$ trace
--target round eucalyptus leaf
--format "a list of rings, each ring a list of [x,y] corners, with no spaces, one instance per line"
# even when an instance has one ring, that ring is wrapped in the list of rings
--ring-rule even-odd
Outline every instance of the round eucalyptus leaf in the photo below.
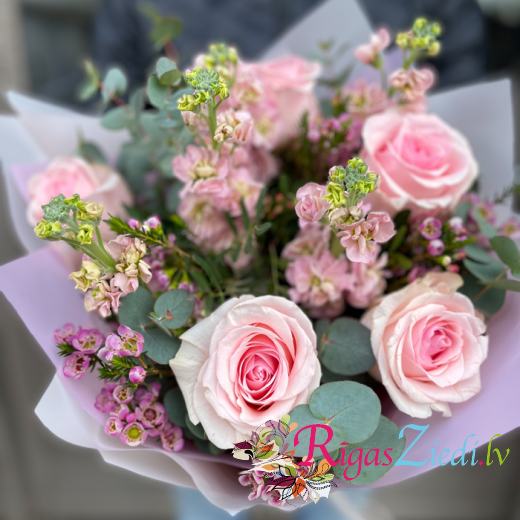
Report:
[[[375,365],[376,361],[373,352],[370,337],[370,331],[357,320],[350,318],[338,318],[329,326],[324,343],[324,349],[320,357],[321,363],[329,370],[334,373],[348,376],[360,374],[367,371]]]
[[[155,311],[157,315],[161,317],[165,316],[174,317],[171,319],[165,318],[161,323],[169,329],[177,329],[183,326],[190,317],[193,311],[195,303],[195,299],[193,295],[182,289],[175,289],[162,294],[155,303]]]
[[[118,314],[119,321],[121,325],[125,325],[137,332],[141,333],[145,331],[144,326],[150,322],[149,314],[153,311],[154,303],[153,297],[148,290],[143,287],[139,287],[136,291],[121,298],[121,303]]]
[[[180,347],[180,340],[176,337],[169,337],[164,331],[159,328],[149,328],[142,332],[144,339],[144,350],[151,359],[157,363],[165,365],[168,365],[169,361],[175,357]]]
[[[381,411],[380,401],[374,391],[367,386],[351,381],[343,381],[329,383],[321,386],[314,391],[310,399],[309,407],[312,414],[333,428],[342,430],[344,441],[351,443],[362,442],[371,436],[377,428]]]
[[[149,100],[152,105],[156,107],[161,109],[165,107],[166,102],[167,90],[167,86],[161,85],[158,79],[154,74],[148,78],[148,80],[146,92]]]
[[[163,403],[167,412],[169,421],[183,428],[187,427],[185,419],[186,418],[187,410],[185,402],[181,391],[179,387],[172,388],[165,394]]]
[[[119,96],[125,93],[127,86],[127,80],[125,75],[120,69],[116,68],[111,68],[107,73],[103,81],[103,84],[105,88],[101,90],[102,97],[104,102],[106,103],[111,100],[115,96]]]
[[[350,444],[339,452],[341,459],[335,458],[341,462],[334,467],[334,473],[343,480],[356,485],[363,485],[370,484],[379,479],[391,469],[404,451],[406,441],[404,437],[399,440],[399,429],[393,422],[381,415],[378,427],[372,436],[362,443]],[[359,475],[354,478],[358,472],[360,457],[362,461]],[[345,479],[345,469],[348,477],[353,480]],[[349,456],[352,463],[349,465]],[[378,450],[372,452],[369,450]]]
[[[189,418],[188,414],[186,414],[185,419],[186,424],[189,431],[197,438],[203,440],[207,440],[207,437],[201,423],[194,425]]]
[[[515,243],[510,238],[503,236],[498,236],[491,238],[490,242],[492,247],[501,259],[511,270],[514,276],[519,277],[520,275],[520,261],[518,249]]]
[[[124,107],[116,107],[106,112],[103,116],[101,120],[101,125],[110,130],[117,130],[125,128],[131,123],[131,118],[127,112]]]

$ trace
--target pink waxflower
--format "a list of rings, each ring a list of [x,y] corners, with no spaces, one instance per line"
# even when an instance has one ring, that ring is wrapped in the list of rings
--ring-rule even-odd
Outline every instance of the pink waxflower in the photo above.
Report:
[[[376,64],[376,61],[381,52],[389,46],[391,42],[389,32],[384,28],[380,28],[376,33],[372,34],[370,42],[357,47],[354,52],[356,58],[361,62],[365,64]]]
[[[113,397],[113,391],[115,387],[111,388],[107,388],[106,385],[97,396],[96,395],[95,408],[103,413],[109,413],[114,411],[117,407],[116,402]]]
[[[520,239],[520,220],[515,217],[511,217],[505,221],[500,228],[500,234],[504,236],[508,237],[514,240]]]
[[[145,226],[152,230],[157,229],[161,227],[161,221],[159,217],[155,215],[155,216],[150,217],[145,221],[143,226]]]
[[[134,447],[141,445],[145,442],[148,434],[144,428],[139,422],[134,422],[127,425],[120,434],[120,438],[123,443],[129,446]]]
[[[281,257],[287,260],[295,260],[299,257],[309,255],[320,256],[324,251],[328,250],[331,230],[330,226],[323,226],[318,223],[310,223],[301,229],[293,240],[286,244],[282,252]]]
[[[110,413],[110,415],[122,421],[134,422],[130,420],[132,418],[128,404],[115,401],[115,405],[114,409]]]
[[[172,452],[177,452],[182,450],[184,446],[184,441],[182,429],[180,427],[169,422],[167,422],[162,430],[161,429],[160,435],[162,446],[165,451]]]
[[[105,433],[111,436],[119,436],[123,430],[124,426],[123,422],[115,417],[109,417],[106,422],[104,428]]]
[[[63,373],[65,377],[70,378],[77,380],[81,379],[85,374],[90,362],[90,358],[82,352],[76,352],[69,356],[65,359],[65,363],[63,369]]]
[[[145,369],[141,366],[137,366],[130,369],[129,374],[129,380],[134,384],[138,384],[143,383],[145,379],[147,374]]]
[[[352,224],[346,225],[344,230],[338,233],[337,237],[341,237],[341,245],[346,248],[346,254],[349,260],[356,262],[370,263],[374,258],[377,253],[376,243],[382,243],[386,242],[395,235],[394,223],[387,213],[383,212],[370,212],[367,216],[367,218]]]
[[[54,338],[57,344],[59,344],[72,341],[75,334],[76,334],[74,325],[70,323],[66,323],[62,329],[56,329],[54,333]]]
[[[456,216],[451,218],[448,222],[449,227],[452,232],[457,235],[465,234],[467,232],[465,228],[463,219],[460,217]]]
[[[442,223],[439,219],[432,217],[426,217],[421,224],[420,229],[422,236],[428,240],[438,239],[442,233]]]
[[[121,356],[130,356],[139,357],[142,353],[144,342],[144,338],[142,334],[133,331],[128,327],[124,325],[120,325],[117,331],[119,335],[111,334],[106,338],[105,347],[100,350],[99,355],[100,358],[105,359],[109,362],[111,361],[114,355]]]
[[[116,402],[122,404],[127,404],[132,400],[133,396],[133,392],[131,388],[123,384],[119,384],[113,391],[113,396]]]
[[[444,251],[445,249],[445,245],[442,240],[438,239],[434,239],[429,242],[427,246],[427,250],[429,254],[436,257],[441,255]]]
[[[491,202],[487,202],[480,197],[475,193],[470,193],[469,200],[474,207],[470,208],[469,215],[475,220],[475,210],[491,224],[495,224],[497,218],[495,209],[495,205]]]
[[[425,266],[419,265],[415,265],[410,271],[408,274],[408,282],[411,283],[420,278],[424,276],[428,271],[428,270]]]
[[[250,500],[254,500],[262,496],[264,489],[264,484],[262,476],[262,472],[253,470],[249,470],[240,473],[239,478],[239,482],[242,486],[247,487],[251,487],[251,491],[247,498]]]
[[[343,257],[336,259],[332,253],[325,251],[318,257],[313,255],[303,256],[298,258],[288,266],[285,274],[287,280],[292,287],[288,292],[289,297],[296,303],[300,303],[309,309],[312,317],[334,317],[342,313],[344,309],[344,291],[351,290],[353,286],[353,277],[348,271],[348,261]]]
[[[299,218],[306,222],[317,222],[323,217],[330,207],[329,201],[323,199],[327,192],[325,186],[321,186],[316,183],[309,183],[298,189],[296,196],[298,202],[296,205],[295,210]]]
[[[185,183],[188,191],[200,191],[209,180],[213,179],[217,179],[221,180],[227,177],[229,169],[229,163],[227,158],[221,157],[218,151],[191,145],[186,148],[186,152],[184,156],[176,156],[173,160],[172,164],[174,176]]]
[[[383,294],[387,284],[385,279],[383,270],[386,266],[388,258],[387,253],[383,253],[378,259],[370,263],[354,262],[351,265],[353,277],[353,287],[347,294],[347,303],[353,307],[363,309],[368,308],[377,298]],[[377,244],[377,256],[381,247]]]
[[[104,337],[102,333],[96,329],[86,330],[80,327],[78,332],[76,336],[72,339],[72,345],[76,350],[80,351],[85,354],[92,354],[96,353],[99,348],[104,341]]]
[[[141,400],[140,407],[136,408],[136,417],[147,430],[154,430],[148,432],[151,436],[155,436],[159,435],[158,427],[160,427],[167,418],[166,410],[162,404],[157,402],[146,405],[148,406],[144,406]]]

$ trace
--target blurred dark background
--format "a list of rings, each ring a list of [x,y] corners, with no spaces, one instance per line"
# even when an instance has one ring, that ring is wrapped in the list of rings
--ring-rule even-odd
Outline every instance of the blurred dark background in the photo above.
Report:
[[[33,410],[52,377],[52,370],[44,354],[0,293],[0,486],[0,520],[175,519],[175,491],[164,484],[143,478],[104,463],[98,453],[67,444],[51,435],[40,423]],[[115,63],[124,67],[133,85],[142,81],[156,53],[149,38],[150,23],[141,13],[135,0],[0,0],[0,92],[16,89],[52,102],[86,110],[77,100],[75,93],[83,77],[81,61],[91,56],[103,69]],[[439,70],[439,88],[447,88],[489,77],[506,76],[512,78],[514,100],[520,99],[520,0],[388,0],[361,0],[361,4],[374,26],[383,24],[394,30],[406,29],[418,14],[441,20],[445,28],[443,55],[433,63]],[[520,431],[514,431],[494,441],[494,447],[512,450],[507,464],[479,469],[448,466],[436,469],[411,481],[372,492],[373,507],[362,517],[351,516],[339,500],[337,518],[360,520],[520,520]],[[254,59],[285,30],[322,2],[315,0],[156,0],[152,3],[160,14],[178,16],[184,22],[184,32],[175,43],[181,62],[203,50],[209,42],[223,39],[237,46],[245,58]],[[8,226],[0,226],[0,265],[21,256],[24,252]],[[256,508],[250,518],[292,518]],[[8,213],[3,197],[0,206],[0,219],[4,222]],[[9,111],[3,96],[0,100],[0,112]],[[6,193],[0,177],[0,194]]]

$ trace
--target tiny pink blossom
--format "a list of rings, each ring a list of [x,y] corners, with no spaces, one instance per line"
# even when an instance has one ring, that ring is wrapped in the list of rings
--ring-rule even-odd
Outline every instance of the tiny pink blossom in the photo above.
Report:
[[[422,277],[428,272],[427,268],[421,265],[415,265],[410,271],[408,274],[408,282],[411,283],[418,279]]]
[[[318,185],[317,183],[309,183],[298,189],[296,196],[298,202],[296,205],[295,210],[299,218],[307,222],[317,222],[323,217],[330,207],[329,201],[322,199],[326,194],[326,187]]]
[[[103,334],[99,331],[95,329],[87,330],[80,328],[76,336],[72,340],[72,345],[76,350],[80,351],[85,354],[93,354],[97,352],[104,340]]]
[[[54,338],[56,343],[60,344],[65,342],[69,342],[76,333],[74,325],[70,323],[66,323],[62,329],[56,329],[54,333]]]
[[[182,429],[180,427],[169,422],[167,422],[164,428],[161,430],[160,434],[163,450],[171,452],[177,452],[182,450],[184,446],[184,441]]]
[[[128,222],[129,227],[134,230],[136,229],[140,229],[141,228],[141,224],[137,219],[131,218]]]
[[[157,216],[153,216],[149,218],[144,222],[144,226],[147,226],[148,228],[153,230],[158,228],[161,227],[161,221],[159,217]]]
[[[82,378],[85,374],[90,362],[90,358],[86,355],[80,352],[76,352],[69,356],[65,359],[65,363],[63,369],[63,374],[68,378],[72,378],[78,380]]]
[[[125,421],[129,415],[130,413],[130,409],[128,405],[124,403],[115,402],[115,406],[114,410],[110,412],[111,416],[115,417],[120,420]]]
[[[511,217],[505,221],[500,228],[500,234],[504,236],[508,237],[514,240],[520,239],[520,220],[515,217]]]
[[[390,34],[385,28],[381,28],[371,36],[370,43],[364,44],[357,47],[354,52],[356,58],[361,62],[365,64],[373,64],[380,53],[390,45]]]
[[[129,374],[129,379],[132,383],[137,384],[143,383],[146,377],[146,371],[143,367],[139,366],[137,366],[130,369]]]
[[[442,233],[442,222],[438,219],[433,217],[429,217],[422,221],[420,228],[422,236],[428,240],[436,239],[440,237]]]
[[[104,428],[105,433],[111,436],[119,436],[122,431],[124,427],[123,422],[115,417],[109,417],[106,422]]]
[[[145,442],[148,434],[144,428],[141,424],[137,422],[132,423],[127,425],[120,434],[120,438],[123,443],[129,446],[134,447],[141,445]]]
[[[239,474],[239,482],[242,486],[247,487],[251,487],[251,491],[247,498],[251,501],[261,497],[264,490],[264,485],[261,472],[252,470],[254,471],[245,471]]]
[[[96,409],[104,413],[109,413],[115,411],[117,406],[115,401],[113,398],[113,387],[111,390],[105,387],[106,388],[102,388],[101,392],[96,396],[96,400],[94,405]]]
[[[445,246],[442,240],[438,239],[433,239],[435,240],[430,241],[427,246],[427,250],[430,255],[437,257],[441,255],[444,251],[445,250]]]
[[[145,428],[150,429],[155,429],[161,425],[167,418],[166,410],[162,404],[157,402],[147,406],[143,406],[141,401],[141,406],[137,408],[135,412],[137,420],[141,422]],[[155,435],[149,432],[152,436],[158,435],[158,431]]]
[[[142,352],[144,344],[144,339],[143,335],[139,333],[134,331],[128,327],[124,325],[120,325],[117,332],[121,337],[119,348],[119,356],[130,356],[139,357]]]
[[[458,235],[467,233],[466,232],[466,230],[464,226],[464,222],[462,218],[457,216],[451,218],[448,222],[449,227],[452,232]]]
[[[131,388],[127,386],[122,385],[118,385],[113,392],[113,396],[117,403],[125,404],[130,402],[133,397],[133,393]]]

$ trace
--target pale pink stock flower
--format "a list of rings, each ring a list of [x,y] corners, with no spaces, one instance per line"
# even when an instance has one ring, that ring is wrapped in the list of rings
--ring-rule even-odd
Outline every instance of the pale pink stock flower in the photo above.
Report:
[[[176,156],[172,162],[173,172],[176,178],[185,183],[187,191],[195,191],[202,188],[205,182],[211,179],[223,179],[228,175],[229,167],[227,158],[221,157],[218,151],[201,147],[191,145],[186,148],[186,152],[184,156]]]
[[[369,263],[355,262],[350,263],[353,277],[353,287],[347,294],[347,303],[353,307],[363,309],[368,308],[377,298],[383,294],[387,284],[385,279],[383,270],[386,266],[388,258],[387,253],[383,253],[380,257]],[[376,255],[379,255],[380,247],[378,244]]]
[[[382,243],[386,242],[395,235],[395,231],[393,221],[387,213],[383,212],[370,212],[366,218],[352,224],[346,225],[344,230],[338,233],[337,237],[341,237],[340,243],[346,250],[346,254],[349,260],[353,262],[358,262],[369,263],[373,261],[377,252],[376,243]]]
[[[376,368],[372,370],[373,375],[381,381],[398,409],[412,417],[429,418],[434,410],[442,412],[444,416],[451,416],[450,403],[462,403],[480,392],[480,366],[486,358],[488,350],[488,337],[484,335],[487,328],[469,298],[456,290],[464,284],[459,274],[445,273],[431,273],[399,290],[385,296],[378,305],[366,313],[360,321],[370,329],[372,346],[377,362]]]
[[[384,91],[378,83],[369,83],[364,80],[357,80],[354,84],[343,89],[343,95],[348,97],[348,113],[363,119],[374,114],[382,112],[389,107],[391,103],[385,90]]]
[[[368,65],[373,63],[382,51],[386,49],[390,45],[391,41],[389,32],[384,28],[380,28],[376,33],[372,34],[370,42],[357,47],[354,52],[355,57],[361,62]]]
[[[114,284],[114,279],[111,279],[110,284],[105,280],[100,280],[93,289],[86,294],[84,302],[86,310],[89,311],[97,310],[101,316],[105,318],[111,316],[112,310],[116,315],[120,304],[120,297],[125,295]]]
[[[321,371],[316,349],[316,337],[310,321],[296,304],[284,298],[269,295],[257,298],[246,295],[225,302],[208,317],[191,328],[181,336],[182,344],[177,354],[170,364],[185,399],[190,420],[195,424],[201,424],[210,440],[221,449],[231,448],[257,427],[273,417],[279,417],[300,404],[308,404],[311,393],[319,386]]]
[[[241,144],[245,142],[251,143],[254,139],[254,122],[249,112],[241,110],[236,111],[231,109],[224,112],[218,116],[217,121],[220,124],[216,131],[215,140],[219,141],[225,139],[225,137],[219,138],[217,134],[219,133],[219,128],[228,126],[231,130],[228,137],[229,141]]]
[[[331,231],[330,226],[323,226],[318,223],[310,223],[299,231],[295,238],[287,244],[282,251],[281,258],[288,260],[295,260],[299,257],[309,255],[320,256],[323,252],[328,251]]]
[[[353,289],[353,277],[348,271],[348,263],[345,257],[336,258],[329,251],[325,251],[319,257],[311,255],[299,257],[288,265],[285,275],[288,282],[292,287],[288,291],[289,297],[295,302],[307,307],[313,317],[334,317],[340,314],[344,309],[344,292]]]
[[[322,199],[327,193],[326,187],[315,183],[308,183],[299,189],[296,194],[297,202],[295,210],[299,218],[307,222],[316,222],[320,220],[330,208],[330,204],[329,201]]]
[[[400,69],[392,73],[389,78],[389,84],[397,90],[402,90],[404,99],[409,102],[415,102],[423,98],[428,90],[432,87],[435,80],[435,75],[430,69],[426,68],[420,69]]]

